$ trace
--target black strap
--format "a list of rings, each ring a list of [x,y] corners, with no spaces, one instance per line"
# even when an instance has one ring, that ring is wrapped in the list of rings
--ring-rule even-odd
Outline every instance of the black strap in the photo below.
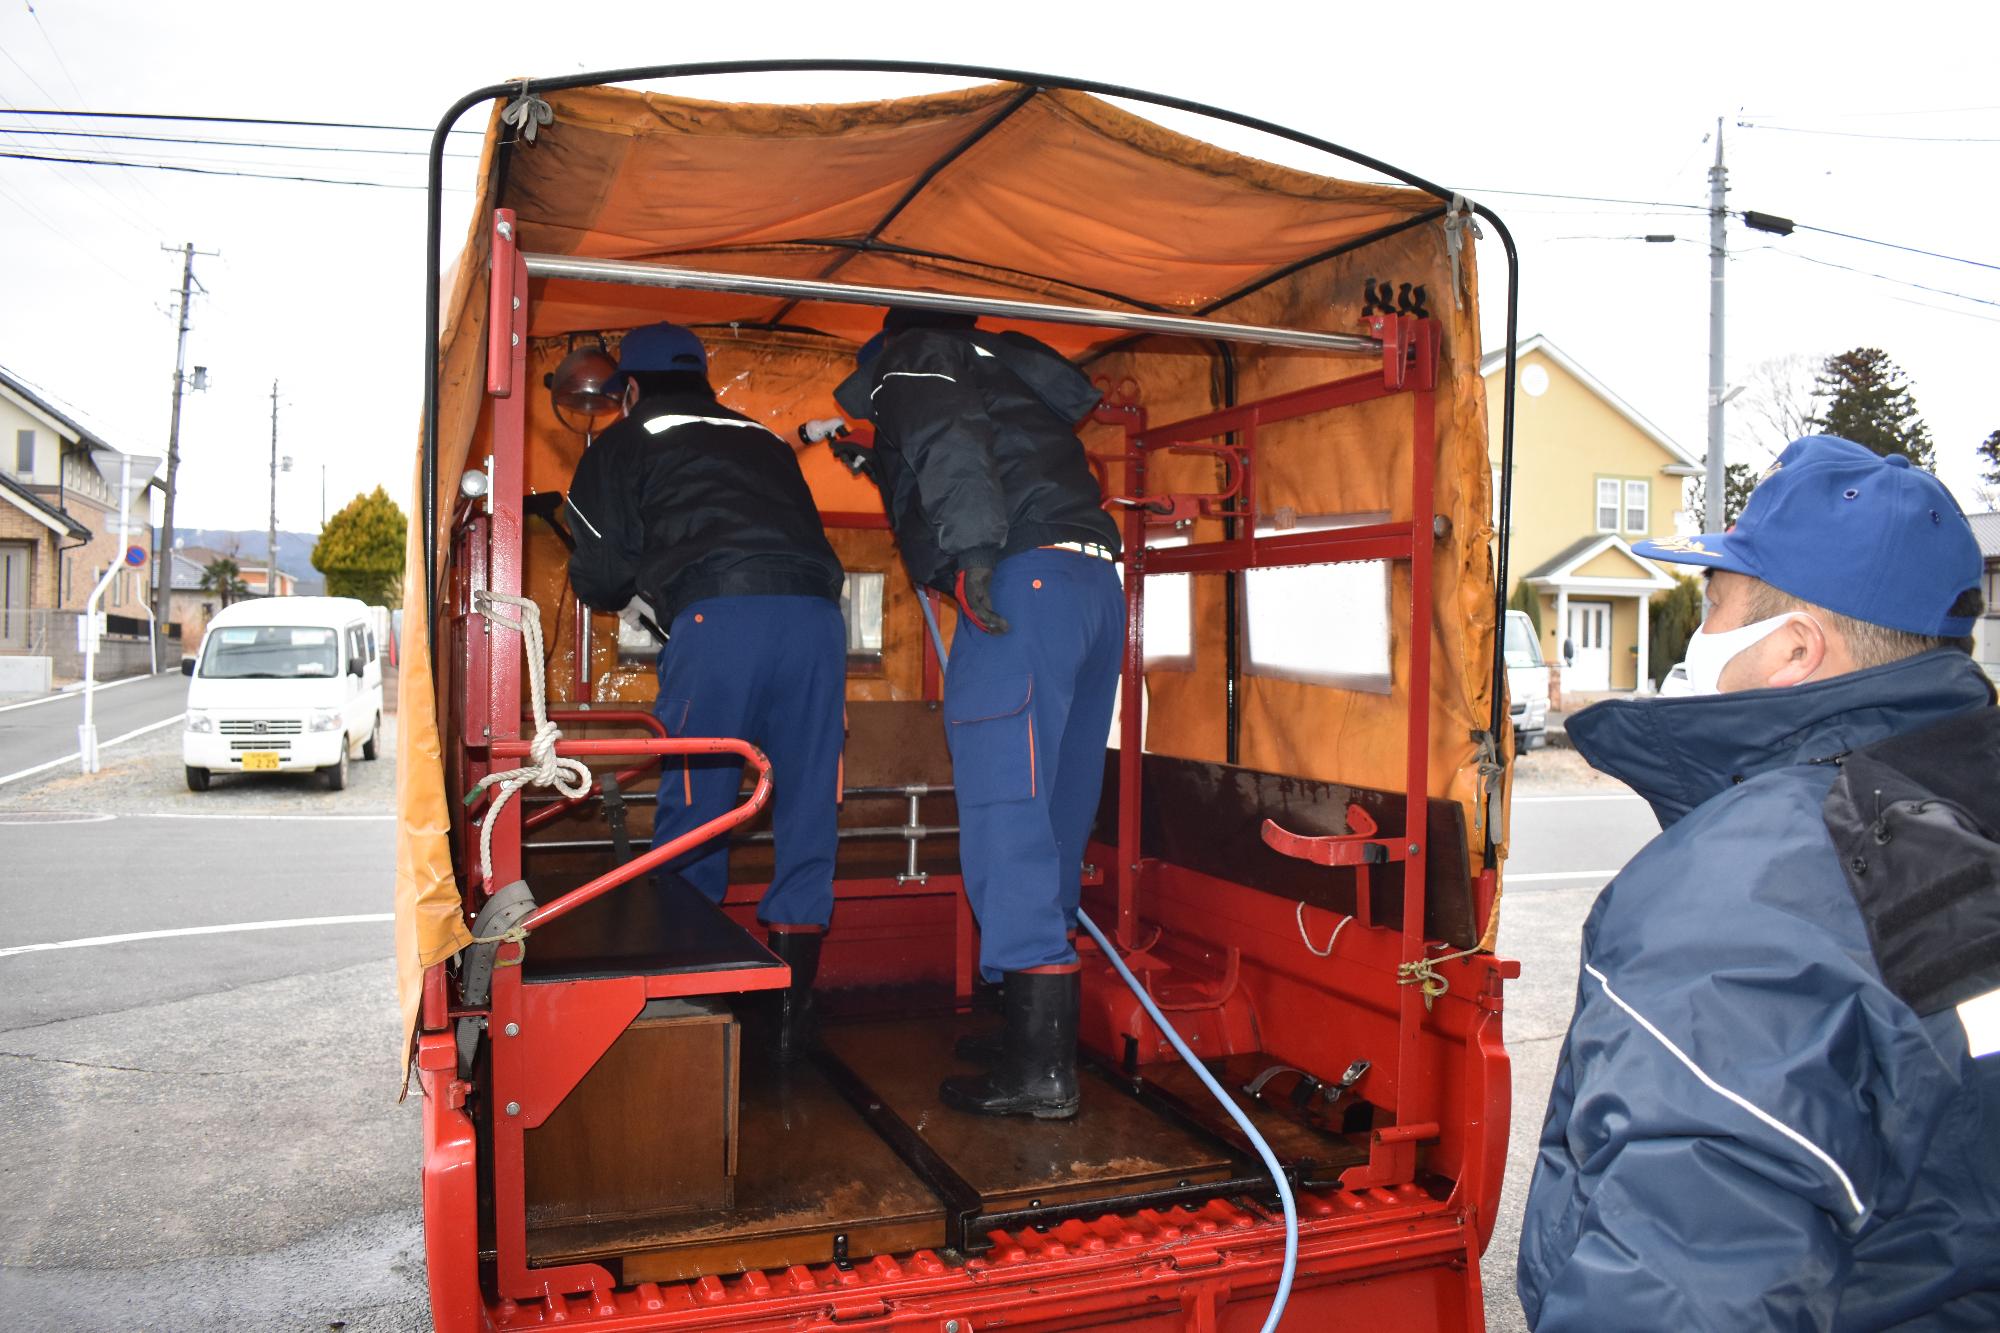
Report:
[[[615,863],[622,864],[631,859],[631,844],[627,821],[627,805],[622,788],[615,773],[606,771],[599,780],[603,808],[609,827]]]
[[[1921,1015],[1933,1014],[2000,987],[2000,710],[1989,707],[1921,732],[1896,737],[1842,757],[1840,775],[1823,804],[1823,816],[1869,934],[1872,949],[1887,986]]]

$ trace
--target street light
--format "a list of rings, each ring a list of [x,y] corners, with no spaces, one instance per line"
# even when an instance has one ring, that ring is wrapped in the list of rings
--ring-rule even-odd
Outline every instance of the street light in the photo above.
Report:
[[[97,617],[103,595],[133,549],[129,545],[129,507],[134,490],[143,491],[150,483],[161,461],[157,456],[133,455],[102,446],[92,449],[93,461],[100,475],[108,477],[115,466],[118,476],[119,527],[118,554],[90,593],[85,610],[85,664],[83,720],[78,730],[81,771],[87,774],[98,772],[97,734],[94,719],[95,660],[99,635]]]

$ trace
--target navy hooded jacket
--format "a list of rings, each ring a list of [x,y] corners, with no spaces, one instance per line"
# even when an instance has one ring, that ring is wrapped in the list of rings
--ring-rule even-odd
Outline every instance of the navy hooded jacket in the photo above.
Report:
[[[1577,1006],[1557,1070],[1522,1229],[1517,1286],[1530,1326],[1542,1333],[1570,1330],[2000,1330],[2000,1053],[1974,1058],[1967,1021],[1954,1006],[1922,1015],[1885,982],[1865,919],[1823,811],[1845,764],[1861,748],[1916,731],[1991,725],[1992,688],[1964,652],[1942,650],[1815,684],[1718,696],[1602,703],[1573,718],[1568,734],[1592,765],[1628,783],[1651,803],[1664,829],[1602,892],[1584,928]],[[2000,793],[2000,756],[1975,755]]]

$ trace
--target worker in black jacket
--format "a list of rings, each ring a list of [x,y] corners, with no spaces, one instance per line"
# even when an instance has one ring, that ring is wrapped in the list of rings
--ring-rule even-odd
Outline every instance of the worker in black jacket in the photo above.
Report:
[[[736,737],[758,744],[772,762],[775,867],[758,912],[773,948],[793,969],[776,1036],[781,1057],[795,1056],[809,1036],[811,989],[831,912],[843,723],[846,637],[838,602],[843,576],[791,447],[765,427],[720,404],[708,381],[705,348],[690,330],[664,322],[627,333],[610,392],[622,394],[624,417],[585,451],[566,497],[576,544],[569,566],[573,588],[588,605],[616,613],[641,598],[670,636],[659,656],[656,713],[671,736]],[[664,766],[655,815],[655,846],[728,811],[738,801],[742,763],[733,757],[690,757]],[[727,840],[718,838],[667,865],[719,904],[727,888]]]
[[[1006,1021],[999,1058],[987,1074],[947,1078],[940,1092],[948,1105],[976,1113],[1068,1118],[1079,1104],[1075,1068],[1079,975],[1072,939],[1086,841],[1097,809],[1124,634],[1123,602],[1115,565],[1119,540],[1075,430],[1100,397],[1090,383],[1054,350],[1022,334],[980,332],[973,319],[898,308],[835,395],[847,413],[876,424],[870,463],[912,580],[953,594],[961,613],[945,684],[944,712],[953,761],[963,878],[981,929],[981,970],[988,981],[1002,981]]]

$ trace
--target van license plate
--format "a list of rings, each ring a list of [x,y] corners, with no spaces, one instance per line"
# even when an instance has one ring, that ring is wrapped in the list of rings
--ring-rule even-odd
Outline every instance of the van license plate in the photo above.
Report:
[[[242,757],[242,767],[244,771],[276,771],[280,769],[280,755],[276,752],[246,752]]]

